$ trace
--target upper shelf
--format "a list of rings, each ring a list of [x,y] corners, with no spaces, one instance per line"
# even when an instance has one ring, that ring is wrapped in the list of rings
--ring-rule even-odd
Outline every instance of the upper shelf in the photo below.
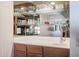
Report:
[[[69,8],[69,2],[67,1],[63,2],[61,1],[55,2],[57,1],[47,1],[49,2],[43,1],[44,2],[40,1],[36,1],[30,2],[26,1],[26,2],[21,4],[15,5],[14,4],[14,12],[15,10],[14,15],[16,15],[21,16],[22,14],[26,15],[30,15],[41,14],[46,14],[50,13],[48,14],[53,13],[59,13],[57,12],[62,13],[60,12],[64,11],[63,14],[65,17],[68,17],[69,10],[68,12]],[[13,3],[15,4],[15,2]],[[66,16],[66,14],[67,14],[67,15]]]

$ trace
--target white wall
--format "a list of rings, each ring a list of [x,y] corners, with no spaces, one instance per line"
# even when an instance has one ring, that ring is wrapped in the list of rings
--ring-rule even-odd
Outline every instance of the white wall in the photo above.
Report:
[[[72,2],[70,2],[70,23],[71,31],[70,29],[71,33],[71,37],[70,44],[71,45],[70,48],[71,46],[70,51],[70,56],[75,57],[79,57],[79,46],[77,46],[76,35],[77,37],[76,33],[77,34],[78,33],[79,34],[79,5],[79,1],[75,1],[77,2],[74,1]],[[78,34],[78,36],[79,37],[79,36]]]
[[[12,52],[13,40],[13,2],[8,1],[2,2],[4,1],[1,2],[0,0],[0,57],[7,57],[12,56]]]

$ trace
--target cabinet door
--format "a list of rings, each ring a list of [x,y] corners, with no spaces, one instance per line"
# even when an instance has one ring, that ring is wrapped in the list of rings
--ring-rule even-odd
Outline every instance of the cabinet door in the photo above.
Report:
[[[30,57],[41,57],[42,55],[42,47],[41,46],[29,45],[27,47],[27,56]]]
[[[26,57],[26,52],[24,51],[17,51],[19,50],[15,51],[15,57]]]
[[[13,56],[18,57],[25,57],[26,55],[26,45],[22,44],[15,44],[15,54],[14,52],[15,55]]]
[[[26,56],[31,57],[42,57],[42,54],[36,53],[28,53],[28,55]]]
[[[44,49],[44,56],[47,57],[68,57],[69,55],[69,49],[60,48],[56,48],[46,47]]]

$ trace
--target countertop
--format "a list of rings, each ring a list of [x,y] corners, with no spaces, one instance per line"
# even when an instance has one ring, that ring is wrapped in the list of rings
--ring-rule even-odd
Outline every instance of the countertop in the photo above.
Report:
[[[67,39],[65,41],[61,41],[61,38],[60,37],[51,37],[37,36],[14,36],[14,43],[26,44],[31,45],[35,45],[44,46],[51,47],[64,48],[70,49],[70,38],[62,38],[63,39]]]

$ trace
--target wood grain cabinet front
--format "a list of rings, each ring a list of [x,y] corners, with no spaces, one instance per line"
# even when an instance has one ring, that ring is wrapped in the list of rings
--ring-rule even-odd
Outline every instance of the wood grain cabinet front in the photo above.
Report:
[[[15,51],[16,53],[15,52],[15,57],[26,57],[26,52],[24,51],[17,51],[19,50]]]
[[[26,57],[26,45],[22,44],[14,44],[15,48],[15,51],[14,56],[17,57]]]
[[[15,44],[15,57],[27,57],[25,56],[30,57],[69,57],[69,49],[64,48],[60,48],[48,47],[41,46],[33,45],[29,45],[19,44]]]
[[[27,48],[27,56],[30,57],[42,57],[43,52],[42,51],[42,47],[40,46],[32,45],[28,45]]]
[[[69,49],[61,48],[54,48],[48,47],[44,47],[44,57],[68,57],[69,55]]]

